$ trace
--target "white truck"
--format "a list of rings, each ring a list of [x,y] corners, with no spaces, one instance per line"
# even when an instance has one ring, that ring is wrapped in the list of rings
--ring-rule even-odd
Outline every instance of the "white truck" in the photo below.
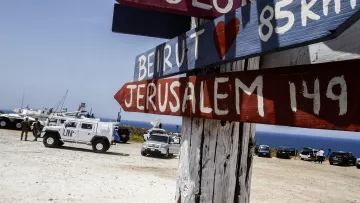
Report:
[[[110,145],[115,144],[113,135],[114,129],[113,123],[104,122],[100,122],[95,120],[83,119],[68,119],[63,125],[57,126],[48,126],[44,127],[42,133],[44,133],[43,138],[43,143],[45,147],[53,148],[62,146],[66,142],[71,143],[92,145],[93,151],[97,153],[105,153],[110,147]]]
[[[174,141],[171,136],[170,136],[166,134],[162,134],[158,133],[160,134],[151,134],[149,138],[143,145],[141,149],[141,154],[142,156],[153,155],[161,155],[167,158],[171,157],[174,154],[178,154],[180,150],[180,139]]]

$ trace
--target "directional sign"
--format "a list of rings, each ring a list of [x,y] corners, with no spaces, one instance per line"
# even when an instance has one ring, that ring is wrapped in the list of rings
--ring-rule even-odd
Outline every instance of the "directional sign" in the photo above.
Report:
[[[183,15],[210,19],[214,19],[214,18],[225,14],[236,9],[245,4],[250,2],[250,0],[215,0],[211,1],[207,0],[117,0],[120,4],[154,10],[164,12],[175,13]]]
[[[191,71],[197,68],[201,68],[236,60],[264,54],[277,51],[310,44],[334,38],[359,19],[360,15],[359,10],[360,8],[359,1],[349,0],[336,0],[332,1],[328,0],[279,0],[261,0],[243,7],[207,23],[203,26],[190,31],[159,46],[137,56],[135,62],[134,81],[148,80],[154,78],[160,78],[187,72]]]
[[[114,32],[127,34],[138,35],[161,38],[171,39],[190,30],[191,18],[187,16],[184,16],[175,14],[163,13],[150,10],[143,9],[126,6],[118,4],[114,4],[114,10],[112,30]]]
[[[134,82],[125,84],[114,97],[125,111],[201,118],[258,123],[300,127],[332,129],[355,131],[360,131],[360,86],[359,79],[360,71],[359,66],[360,60],[301,66],[241,72],[235,72],[204,76],[195,76]]]

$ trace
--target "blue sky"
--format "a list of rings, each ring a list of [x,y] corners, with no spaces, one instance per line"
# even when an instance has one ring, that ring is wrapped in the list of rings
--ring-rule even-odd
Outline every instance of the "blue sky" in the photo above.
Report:
[[[0,104],[0,109],[11,109],[21,106],[22,93],[25,92],[25,104],[33,108],[53,107],[61,100],[67,89],[69,91],[65,105],[70,110],[75,110],[80,102],[87,102],[88,109],[92,108],[96,115],[102,117],[115,118],[120,107],[113,97],[125,82],[132,81],[135,56],[165,41],[160,39],[119,34],[111,32],[113,9],[114,0],[73,0],[51,1],[47,0],[17,1],[7,0],[0,2],[0,93],[1,97]],[[360,139],[359,133],[354,133],[335,131],[315,130],[263,125],[258,125],[256,129],[260,131],[283,132],[297,134],[301,134]],[[159,117],[166,123],[181,124],[181,117],[163,116],[122,112],[123,119],[130,120],[150,121]]]

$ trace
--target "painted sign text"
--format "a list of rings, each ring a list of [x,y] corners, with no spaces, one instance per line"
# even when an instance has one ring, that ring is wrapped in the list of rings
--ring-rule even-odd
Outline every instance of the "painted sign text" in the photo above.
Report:
[[[214,18],[225,14],[236,9],[245,4],[250,3],[250,0],[210,0],[206,1],[202,0],[117,0],[120,4],[142,8],[155,10],[163,12],[175,13],[183,15],[210,19],[214,19]]]
[[[301,66],[294,68],[281,68],[258,71],[236,72],[219,74],[208,76],[197,76],[126,83],[114,97],[125,111],[192,117],[236,121],[314,128],[339,129],[343,130],[360,131],[360,85],[358,77],[360,72],[358,68],[360,60]]]
[[[192,30],[157,47],[137,56],[135,62],[134,81],[139,81],[165,77],[192,71],[197,68],[207,67],[249,57],[309,44],[326,40],[333,38],[337,36],[346,29],[360,17],[358,1],[350,0],[269,0],[261,0],[245,6],[205,24],[204,26]]]

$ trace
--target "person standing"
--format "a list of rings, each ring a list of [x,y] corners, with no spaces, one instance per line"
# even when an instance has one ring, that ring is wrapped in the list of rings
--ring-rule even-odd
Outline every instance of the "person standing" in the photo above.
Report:
[[[24,132],[25,134],[25,141],[27,141],[27,137],[29,129],[30,129],[30,125],[28,119],[29,118],[25,118],[25,120],[21,122],[22,131],[21,134],[21,141],[23,138]]]
[[[322,148],[321,148],[319,152],[318,153],[318,160],[320,164],[321,162],[321,165],[324,160],[324,152]]]
[[[34,141],[37,141],[37,139],[40,129],[40,121],[39,123],[38,118],[35,118],[35,122],[33,124],[33,134],[35,138]]]

